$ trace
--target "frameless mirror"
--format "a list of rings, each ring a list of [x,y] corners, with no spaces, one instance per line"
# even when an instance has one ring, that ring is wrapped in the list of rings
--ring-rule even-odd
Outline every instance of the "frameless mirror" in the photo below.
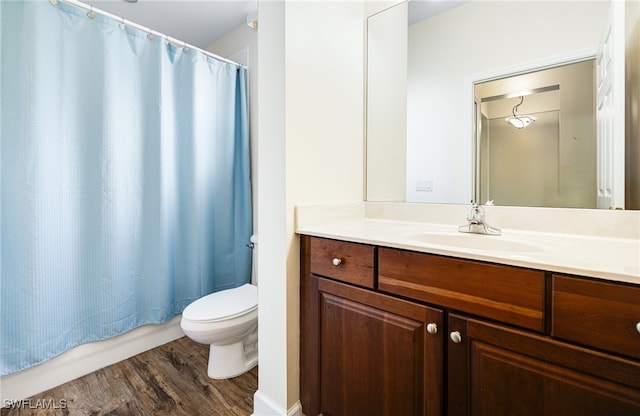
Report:
[[[379,24],[387,13],[400,14],[395,7],[368,18],[367,146],[366,151],[367,183],[366,200],[466,204],[472,199],[483,203],[492,198],[497,205],[552,206],[567,207],[640,208],[638,193],[640,173],[640,151],[637,110],[626,109],[627,135],[626,150],[608,165],[611,171],[592,171],[600,163],[597,140],[592,154],[585,154],[592,164],[585,175],[578,169],[569,180],[564,171],[567,161],[559,160],[557,167],[563,174],[559,186],[564,193],[588,192],[589,196],[556,197],[553,202],[534,200],[530,197],[509,200],[481,188],[480,156],[482,145],[475,146],[476,132],[482,133],[482,123],[475,124],[474,86],[490,81],[512,77],[513,89],[492,95],[517,94],[530,88],[519,84],[523,74],[576,62],[593,62],[606,39],[613,40],[608,49],[626,57],[628,73],[616,81],[619,86],[627,78],[627,102],[629,102],[630,79],[637,90],[640,77],[637,69],[640,52],[639,5],[634,2],[614,2],[622,5],[622,15],[609,17],[613,4],[608,1],[437,2],[439,7],[456,6],[423,20],[415,14],[433,2],[412,0],[405,4],[407,12],[404,22],[395,19]],[[397,33],[406,33],[406,62],[399,62],[399,58],[376,51],[383,29],[395,34],[385,39],[399,38]],[[404,101],[374,92],[377,85],[391,78],[393,72],[401,81],[393,91],[407,93]],[[623,188],[627,187],[626,198],[623,190],[622,205],[606,194],[614,187],[610,182],[615,168],[622,168]],[[624,103],[615,110],[606,110],[614,116],[608,120],[609,126],[617,125],[618,132],[612,135],[624,141]],[[561,128],[557,142],[572,145],[586,140],[583,133],[573,133]],[[494,151],[502,159],[515,159],[508,146]],[[511,111],[519,99],[519,95],[502,103]],[[590,84],[579,88],[596,92],[597,74]],[[533,97],[525,97],[521,110],[532,104]],[[561,87],[555,94],[564,98],[570,91]],[[388,103],[386,107],[374,102],[381,97]],[[566,110],[557,109],[561,124]],[[391,113],[394,121],[382,128]],[[539,168],[528,176],[544,175]],[[576,185],[579,176],[584,176],[586,182]],[[402,44],[394,49],[387,44],[387,50],[402,50]],[[590,102],[598,108],[597,96]],[[378,33],[370,37],[373,26]],[[639,93],[630,97],[637,102]],[[538,120],[532,126],[546,124]]]

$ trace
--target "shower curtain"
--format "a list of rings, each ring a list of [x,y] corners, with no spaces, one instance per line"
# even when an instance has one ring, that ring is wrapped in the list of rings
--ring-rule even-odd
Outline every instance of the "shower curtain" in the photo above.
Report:
[[[207,56],[200,51],[183,48],[97,13],[91,19],[85,10],[62,2],[33,1],[0,1],[1,181],[0,374],[5,375],[40,363],[80,344],[109,338],[145,324],[163,322],[180,313],[187,304],[206,294],[246,283],[250,280],[251,254],[247,245],[252,227],[245,69]]]

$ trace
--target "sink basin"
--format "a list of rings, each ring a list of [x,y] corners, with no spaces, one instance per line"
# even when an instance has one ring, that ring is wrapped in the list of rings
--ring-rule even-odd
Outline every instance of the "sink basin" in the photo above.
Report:
[[[479,234],[459,233],[451,232],[428,232],[424,233],[411,235],[408,240],[433,245],[444,246],[454,248],[459,248],[488,251],[514,252],[525,253],[540,252],[544,251],[542,247],[538,245],[518,239],[509,238],[504,236],[491,236]]]

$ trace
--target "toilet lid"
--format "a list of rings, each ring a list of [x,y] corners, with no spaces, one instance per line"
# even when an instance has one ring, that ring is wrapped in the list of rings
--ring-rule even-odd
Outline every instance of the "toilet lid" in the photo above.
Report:
[[[236,288],[224,290],[207,295],[193,302],[186,307],[182,314],[183,318],[193,321],[213,321],[231,318],[235,316],[244,314],[257,308],[257,287],[250,284],[246,284]]]

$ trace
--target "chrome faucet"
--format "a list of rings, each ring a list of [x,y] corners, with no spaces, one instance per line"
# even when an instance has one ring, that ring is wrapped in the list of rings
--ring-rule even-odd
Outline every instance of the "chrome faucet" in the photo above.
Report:
[[[467,224],[459,226],[458,232],[492,235],[501,235],[501,230],[488,224],[485,220],[485,213],[483,207],[476,203],[473,203],[470,211],[467,216]]]

